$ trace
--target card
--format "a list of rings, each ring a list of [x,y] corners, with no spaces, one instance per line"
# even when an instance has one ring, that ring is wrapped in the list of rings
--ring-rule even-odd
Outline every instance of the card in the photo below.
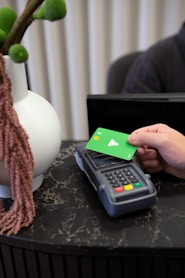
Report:
[[[135,153],[137,148],[134,146],[130,145],[127,141],[128,134],[99,127],[94,133],[86,145],[86,149],[87,149],[105,154],[126,160],[131,160],[133,157]]]

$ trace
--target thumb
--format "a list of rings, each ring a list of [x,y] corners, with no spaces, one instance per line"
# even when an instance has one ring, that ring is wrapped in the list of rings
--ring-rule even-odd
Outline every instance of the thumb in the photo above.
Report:
[[[128,136],[128,142],[132,145],[139,147],[145,146],[146,145],[154,148],[158,148],[159,145],[161,141],[160,135],[156,133],[152,133],[146,132],[138,133],[134,132]]]

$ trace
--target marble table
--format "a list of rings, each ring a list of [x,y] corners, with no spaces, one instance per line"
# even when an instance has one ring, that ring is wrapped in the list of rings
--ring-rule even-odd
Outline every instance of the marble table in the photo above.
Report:
[[[85,176],[77,166],[74,156],[76,142],[63,142],[59,155],[45,174],[43,185],[33,194],[36,208],[36,218],[31,226],[23,229],[15,236],[0,236],[0,278],[40,277],[83,278],[94,278],[151,277],[185,277],[185,181],[164,174],[152,175],[152,179],[157,189],[158,195],[156,204],[152,208],[133,213],[114,219],[109,217],[100,203],[93,188]]]

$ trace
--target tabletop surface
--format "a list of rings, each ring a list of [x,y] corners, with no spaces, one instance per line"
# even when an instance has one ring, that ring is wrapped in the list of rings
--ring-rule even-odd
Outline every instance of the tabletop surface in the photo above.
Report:
[[[152,175],[152,180],[157,189],[158,195],[156,204],[152,208],[133,213],[114,219],[108,216],[98,199],[96,193],[86,177],[81,171],[76,163],[74,156],[74,151],[77,143],[73,142],[63,142],[59,155],[45,174],[43,185],[34,193],[34,198],[36,209],[36,216],[33,223],[30,227],[22,229],[17,235],[8,237],[4,235],[0,237],[0,242],[10,242],[17,246],[21,244],[33,248],[50,248],[59,253],[61,248],[66,252],[72,248],[74,252],[79,252],[82,248],[84,253],[89,249],[100,249],[112,252],[117,252],[124,249],[128,250],[139,249],[147,250],[149,249],[156,250],[160,249],[167,250],[173,249],[182,250],[185,246],[185,181],[177,179],[171,176],[163,174],[157,175]]]

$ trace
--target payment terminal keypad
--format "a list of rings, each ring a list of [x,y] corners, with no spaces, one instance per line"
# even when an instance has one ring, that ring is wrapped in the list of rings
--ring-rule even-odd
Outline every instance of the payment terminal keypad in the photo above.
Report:
[[[137,196],[142,195],[146,193],[147,195],[148,191],[148,190],[146,186],[142,183],[136,175],[131,167],[126,167],[118,169],[111,171],[110,171],[103,173],[105,177],[115,193],[116,199],[118,201],[122,201],[127,199],[127,200],[132,198],[132,196],[137,194]]]
[[[140,168],[133,160],[129,162],[125,160],[85,149],[85,144],[78,144],[75,153],[77,163],[81,169],[86,175],[97,192],[99,198],[105,209],[110,216],[114,217],[122,215],[126,213],[134,211],[145,208],[151,207],[155,203],[156,199],[156,191],[155,187],[151,181],[150,177],[143,172]]]

